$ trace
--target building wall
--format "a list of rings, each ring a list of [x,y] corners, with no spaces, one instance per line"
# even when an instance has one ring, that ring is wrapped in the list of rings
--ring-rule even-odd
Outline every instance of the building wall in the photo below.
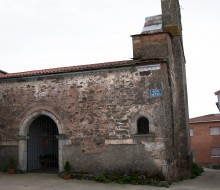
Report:
[[[220,157],[212,157],[211,154],[211,147],[220,147],[220,135],[210,135],[209,127],[219,126],[218,127],[220,126],[220,122],[205,122],[203,123],[191,123],[190,125],[190,129],[193,129],[195,135],[191,136],[191,143],[194,157],[195,161],[196,162],[205,166],[212,167],[212,165],[220,165]]]
[[[59,150],[59,156],[62,157],[60,167],[68,159],[73,166],[74,171],[98,172],[102,171],[128,173],[135,170],[151,175],[158,172],[163,174],[169,181],[190,176],[190,149],[188,125],[188,110],[186,84],[185,61],[182,42],[180,14],[178,0],[162,0],[163,31],[157,33],[143,34],[132,36],[133,40],[134,61],[129,66],[117,68],[101,69],[50,75],[42,75],[26,77],[19,77],[15,79],[0,79],[0,142],[12,145],[17,140],[17,148],[19,143],[19,156],[20,166],[25,165],[25,155],[21,158],[20,154],[25,148],[26,135],[28,131],[28,125],[31,121],[30,116],[36,117],[35,113],[46,113],[57,120],[56,124],[59,126]],[[137,120],[142,116],[148,117],[150,127],[150,135],[137,135]],[[161,95],[151,96],[151,90],[160,90]]]
[[[170,163],[170,170],[173,176],[174,178],[178,178],[181,174],[183,178],[190,175],[189,171],[190,171],[192,159],[190,143],[189,130],[188,105],[186,84],[185,61],[184,54],[182,45],[182,41],[180,36],[176,36],[174,37],[167,33],[160,33],[156,34],[146,34],[136,35],[132,36],[133,40],[133,49],[134,59],[152,59],[156,56],[163,58],[168,61],[168,65],[169,87],[171,90],[172,104],[171,102],[170,112],[172,119],[172,124],[170,127],[172,133],[167,134],[172,136],[169,137],[170,148],[171,146],[173,151],[169,152],[168,160]]]
[[[0,114],[0,142],[7,142],[9,144],[17,140],[23,122],[34,112],[40,110],[46,110],[50,112],[58,118],[63,128],[66,139],[63,145],[63,161],[68,160],[71,162],[75,171],[87,171],[91,172],[104,171],[114,171],[116,170],[128,172],[135,170],[151,174],[158,171],[166,175],[167,169],[167,154],[171,148],[170,145],[170,140],[166,135],[171,133],[172,116],[170,111],[171,101],[167,65],[164,63],[157,63],[157,69],[153,70],[141,67],[131,67],[116,69],[66,74],[60,76],[36,77],[0,81],[0,103],[1,107]],[[150,120],[150,135],[142,136],[138,136],[135,126],[136,121],[140,115],[144,115]],[[158,97],[150,97],[150,89],[162,89],[162,96]]]
[[[6,170],[10,160],[12,159],[17,160],[18,158],[18,147],[16,142],[14,146],[12,143],[8,144],[4,143],[1,142],[0,149],[0,169],[4,171],[5,170]]]

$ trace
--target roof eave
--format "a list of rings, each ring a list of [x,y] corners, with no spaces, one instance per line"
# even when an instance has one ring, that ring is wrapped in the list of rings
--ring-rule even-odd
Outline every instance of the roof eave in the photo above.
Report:
[[[220,120],[211,120],[209,121],[199,121],[189,122],[190,124],[201,123],[207,123],[216,122],[220,122]]]

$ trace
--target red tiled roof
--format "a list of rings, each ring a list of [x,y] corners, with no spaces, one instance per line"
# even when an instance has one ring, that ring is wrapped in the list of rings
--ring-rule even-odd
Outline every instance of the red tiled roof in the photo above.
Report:
[[[3,75],[0,75],[0,79],[15,78],[23,77],[28,76],[32,76],[49,74],[62,73],[71,72],[82,71],[98,69],[111,68],[124,66],[131,65],[135,63],[135,61],[131,60],[126,60],[124,61],[110,62],[94,64],[85,65],[75,66],[65,67],[55,68],[40,70],[29,71],[16,73],[7,73]]]
[[[219,90],[214,93],[216,95],[220,94],[220,90]]]
[[[195,123],[206,122],[220,121],[220,114],[210,114],[208,115],[200,116],[198,117],[192,118],[188,121],[191,123]]]

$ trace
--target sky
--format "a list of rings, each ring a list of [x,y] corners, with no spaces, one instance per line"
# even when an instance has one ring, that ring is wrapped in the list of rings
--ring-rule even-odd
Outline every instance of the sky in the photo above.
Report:
[[[128,60],[133,57],[132,48],[132,41],[130,35],[139,34],[143,27],[145,17],[161,14],[161,5],[160,0],[51,0],[0,0],[0,69],[10,73],[50,68],[106,62],[113,61]],[[220,40],[220,13],[219,9],[220,5],[220,0],[180,0],[181,11],[182,15],[183,39],[186,61],[186,68],[189,108],[189,114],[190,118],[219,112],[215,104],[217,98],[213,92],[220,90],[220,72],[219,68]]]

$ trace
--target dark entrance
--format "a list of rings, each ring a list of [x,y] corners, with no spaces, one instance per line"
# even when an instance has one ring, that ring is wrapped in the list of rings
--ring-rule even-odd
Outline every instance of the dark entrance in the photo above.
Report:
[[[58,136],[58,129],[55,123],[50,117],[42,115],[35,119],[30,126],[28,135],[29,137],[27,145],[27,170],[30,172],[42,172],[51,173],[58,172],[58,141],[56,137],[57,134]]]
[[[147,118],[145,117],[141,117],[138,119],[137,126],[138,130],[138,134],[148,134],[149,132],[149,122]]]

